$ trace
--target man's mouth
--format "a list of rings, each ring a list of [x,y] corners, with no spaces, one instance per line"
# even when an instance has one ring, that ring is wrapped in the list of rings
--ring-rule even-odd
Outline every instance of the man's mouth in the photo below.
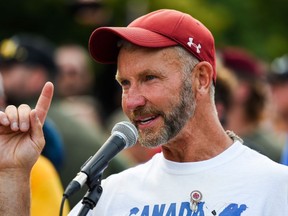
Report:
[[[141,118],[141,117],[136,119],[135,122],[140,125],[147,125],[148,124],[158,117],[159,116],[154,115],[153,116],[145,117],[146,118]]]

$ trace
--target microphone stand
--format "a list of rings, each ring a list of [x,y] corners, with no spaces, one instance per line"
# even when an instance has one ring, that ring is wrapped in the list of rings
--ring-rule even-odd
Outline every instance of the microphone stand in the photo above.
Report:
[[[83,206],[78,214],[78,216],[86,216],[88,212],[94,208],[98,202],[99,199],[103,191],[103,188],[101,187],[102,173],[100,174],[94,178],[88,178],[88,181],[85,183],[88,185],[88,189],[89,188],[82,201]],[[93,179],[92,180],[92,181],[89,180]]]

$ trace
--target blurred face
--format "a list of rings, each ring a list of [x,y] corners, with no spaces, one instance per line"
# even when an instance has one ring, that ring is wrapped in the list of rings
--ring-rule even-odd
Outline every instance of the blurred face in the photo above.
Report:
[[[93,83],[93,77],[91,73],[87,68],[87,64],[85,55],[79,50],[76,48],[70,47],[72,48],[63,48],[58,51],[56,57],[56,61],[59,68],[59,73],[57,79],[57,90],[60,95],[65,97],[68,96],[79,95],[87,93]]]
[[[272,100],[274,105],[275,105],[277,113],[279,114],[280,118],[284,120],[285,123],[288,127],[288,96],[287,98],[288,92],[288,82],[280,85],[274,86],[272,88]]]
[[[165,143],[176,136],[193,114],[195,107],[195,102],[191,84],[191,76],[187,76],[184,80],[184,73],[177,53],[171,48],[161,49],[147,49],[146,48],[122,48],[119,55],[118,64],[118,70],[116,78],[122,87],[122,108],[125,113],[137,128],[139,133],[139,141],[143,146],[150,147],[155,147]]]
[[[25,66],[21,65],[18,65],[14,64],[16,65],[1,68],[0,71],[2,75],[3,79],[3,83],[6,95],[9,100],[14,101],[17,103],[23,102],[23,98],[27,98],[27,97],[31,96],[31,93],[27,90],[31,84],[29,80],[31,74],[29,69]]]

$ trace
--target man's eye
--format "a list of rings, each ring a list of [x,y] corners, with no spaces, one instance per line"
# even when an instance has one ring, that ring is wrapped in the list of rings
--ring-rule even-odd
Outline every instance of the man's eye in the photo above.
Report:
[[[148,75],[146,76],[145,77],[145,81],[149,81],[154,79],[157,78],[153,75]]]
[[[121,86],[125,86],[129,85],[129,81],[128,80],[124,80],[120,82],[120,84]]]

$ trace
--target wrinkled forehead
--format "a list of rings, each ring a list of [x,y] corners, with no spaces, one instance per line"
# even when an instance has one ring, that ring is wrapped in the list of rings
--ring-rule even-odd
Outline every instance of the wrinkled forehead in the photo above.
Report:
[[[118,61],[116,75],[115,75],[117,80],[121,79],[126,76],[140,75],[144,76],[145,75],[157,75],[162,76],[160,75],[166,76],[170,73],[178,74],[183,72],[183,63],[180,58],[180,56],[175,47],[160,48],[154,49],[142,47],[137,46],[128,44],[130,45],[121,47],[118,57]]]

